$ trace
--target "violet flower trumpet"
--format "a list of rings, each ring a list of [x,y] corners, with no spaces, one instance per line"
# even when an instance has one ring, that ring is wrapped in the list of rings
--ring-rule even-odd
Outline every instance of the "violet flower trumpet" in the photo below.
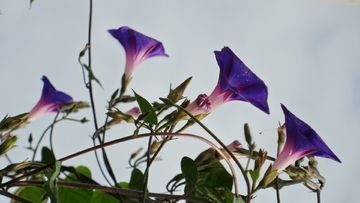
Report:
[[[217,85],[209,97],[205,94],[200,94],[197,99],[190,103],[186,110],[194,115],[207,114],[213,111],[225,103],[230,101],[237,100],[248,102],[267,114],[270,113],[267,101],[268,93],[267,87],[264,82],[251,71],[232,51],[229,47],[225,47],[220,51],[214,51],[220,70],[219,79]]]
[[[284,147],[275,161],[272,166],[272,170],[277,170],[278,174],[287,167],[291,164],[297,160],[306,156],[317,156],[331,159],[340,163],[341,163],[338,157],[334,154],[320,137],[311,127],[291,113],[285,106],[281,104],[281,106],[285,115],[286,139]]]
[[[62,92],[56,90],[49,81],[46,76],[43,76],[42,80],[43,80],[44,84],[42,92],[42,95],[40,99],[33,109],[32,109],[28,115],[27,120],[29,122],[34,120],[49,112],[58,112],[58,109],[65,104],[66,104],[73,101],[72,97]]]
[[[121,27],[118,29],[107,30],[111,35],[119,41],[124,48],[126,53],[126,62],[125,71],[122,82],[125,87],[128,85],[135,71],[140,64],[146,59],[156,56],[164,56],[168,57],[161,42],[146,36],[127,27]]]

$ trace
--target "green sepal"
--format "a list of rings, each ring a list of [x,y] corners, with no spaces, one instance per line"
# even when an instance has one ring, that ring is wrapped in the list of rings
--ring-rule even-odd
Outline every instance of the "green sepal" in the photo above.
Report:
[[[26,121],[26,120],[29,113],[24,113],[13,117],[9,117],[6,115],[2,120],[0,123],[0,132],[9,130],[15,128],[15,129],[21,126],[19,125],[23,123]]]
[[[260,174],[260,170],[258,169],[254,170],[249,170],[250,175],[252,179],[253,184],[255,185],[255,184],[258,179]]]
[[[184,81],[184,82],[174,89],[173,88],[172,90],[170,86],[170,91],[167,97],[167,98],[171,100],[175,103],[176,103],[181,99],[183,98],[183,94],[186,88],[190,82],[192,78],[193,77],[189,77],[189,78]]]

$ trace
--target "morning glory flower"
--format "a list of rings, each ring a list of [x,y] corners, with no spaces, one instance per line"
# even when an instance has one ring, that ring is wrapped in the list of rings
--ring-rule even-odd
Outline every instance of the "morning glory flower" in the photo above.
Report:
[[[146,36],[133,30],[128,27],[121,27],[118,29],[107,30],[111,35],[119,41],[124,48],[126,53],[126,63],[124,77],[125,83],[125,87],[129,83],[135,71],[142,61],[149,58],[156,56],[164,56],[168,57],[161,42]]]
[[[267,101],[268,93],[267,87],[264,82],[253,73],[232,51],[229,47],[225,47],[220,51],[214,51],[220,70],[219,79],[217,85],[209,97],[205,94],[200,94],[197,99],[188,105],[187,110],[194,115],[203,114],[207,114],[216,109],[228,101],[237,100],[248,102],[268,114],[270,113]]]
[[[285,117],[286,140],[283,148],[278,157],[275,161],[272,166],[272,170],[277,170],[279,174],[283,170],[288,166],[297,160],[306,156],[317,156],[331,159],[341,163],[339,159],[328,147],[316,132],[308,125],[291,113],[285,106],[281,104]]]
[[[33,109],[32,109],[28,115],[28,117],[27,121],[32,121],[41,116],[49,112],[58,112],[58,109],[65,104],[73,101],[72,97],[62,92],[56,90],[49,81],[46,76],[43,76],[42,80],[43,80],[44,84],[42,92],[42,95],[40,99]]]

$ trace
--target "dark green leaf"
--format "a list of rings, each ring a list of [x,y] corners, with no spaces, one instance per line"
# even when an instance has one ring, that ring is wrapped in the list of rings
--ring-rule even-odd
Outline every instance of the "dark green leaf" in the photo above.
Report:
[[[59,192],[59,196],[62,203],[86,203],[90,202],[91,199],[93,194],[93,190],[89,189],[84,189],[68,187],[59,187],[58,192]],[[78,166],[75,170],[91,178],[91,172],[87,167],[83,166]],[[75,174],[74,173],[70,173],[65,179],[64,181],[67,182],[81,182],[79,181],[78,181]]]
[[[34,1],[35,0],[30,0],[30,8],[31,6]]]
[[[41,162],[44,164],[46,164],[56,161],[55,157],[51,150],[47,147],[44,146],[42,149],[42,153],[41,151],[42,157]]]
[[[103,90],[103,88],[100,82],[95,76],[93,73],[92,69],[86,65],[84,64],[83,64],[86,69],[89,73],[89,76],[91,80],[95,80],[101,87]]]
[[[203,168],[200,172],[200,180],[198,184],[201,184],[205,183],[216,188],[227,188],[232,191],[233,179],[233,178],[223,166],[220,162],[216,162],[209,165],[204,169]]]
[[[207,184],[202,184],[197,186],[196,196],[210,200],[212,202],[219,203],[223,203],[223,201],[220,195],[215,188]]]
[[[88,202],[93,203],[119,203],[119,201],[117,199],[110,195],[104,192],[100,191],[95,191],[92,195],[91,200]]]
[[[133,90],[134,94],[139,106],[141,111],[143,115],[146,114],[146,118],[144,120],[145,123],[153,124],[156,125],[158,121],[157,120],[157,116],[153,108],[149,102],[145,99],[139,95]]]
[[[184,174],[186,182],[185,191],[186,192],[191,189],[195,188],[196,185],[198,181],[198,176],[199,176],[197,168],[195,163],[191,158],[187,157],[183,157],[181,161],[181,169],[183,174]]]
[[[132,172],[130,181],[128,185],[129,189],[142,191],[143,189],[143,175],[141,171],[139,169],[135,168],[134,168]]]
[[[57,186],[56,179],[60,172],[61,165],[61,161],[57,161],[54,166],[51,176],[49,176],[46,172],[45,174],[48,178],[48,179],[43,186],[43,188],[47,194],[50,198],[52,203],[60,203],[60,200],[59,195],[57,190]]]
[[[233,203],[234,201],[234,195],[231,191],[231,189],[230,191],[227,187],[225,192],[224,199],[224,203]]]
[[[23,198],[33,202],[36,203],[41,203],[41,198],[45,192],[43,188],[39,187],[21,187],[17,189],[13,194],[17,195]],[[18,201],[12,200],[11,199],[11,203],[18,203]]]

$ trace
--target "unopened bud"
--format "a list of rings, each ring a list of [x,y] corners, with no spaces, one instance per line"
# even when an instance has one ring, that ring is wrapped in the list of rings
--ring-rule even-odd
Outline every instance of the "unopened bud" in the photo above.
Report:
[[[162,143],[162,141],[156,142],[158,141],[154,141],[151,146],[150,149],[150,154],[153,154],[158,150]]]
[[[278,145],[281,146],[284,144],[286,136],[286,131],[285,124],[281,125],[283,126],[278,127],[277,132],[278,130]]]
[[[255,159],[255,165],[254,170],[258,170],[256,169],[260,170],[265,161],[267,157],[267,151],[265,151],[261,149],[260,149],[258,154],[256,158]]]
[[[14,145],[18,138],[15,136],[8,136],[4,142],[0,145],[0,155],[1,155],[7,152],[16,146],[17,145]]]
[[[244,128],[244,132],[246,141],[250,147],[252,144],[252,139],[248,123],[245,123]]]
[[[174,89],[171,89],[170,87],[170,91],[167,97],[167,98],[171,100],[175,103],[179,101],[179,100],[183,98],[183,96],[182,98],[184,92],[186,88],[190,82],[192,78],[193,77],[189,77],[189,78],[184,81],[184,82]]]

